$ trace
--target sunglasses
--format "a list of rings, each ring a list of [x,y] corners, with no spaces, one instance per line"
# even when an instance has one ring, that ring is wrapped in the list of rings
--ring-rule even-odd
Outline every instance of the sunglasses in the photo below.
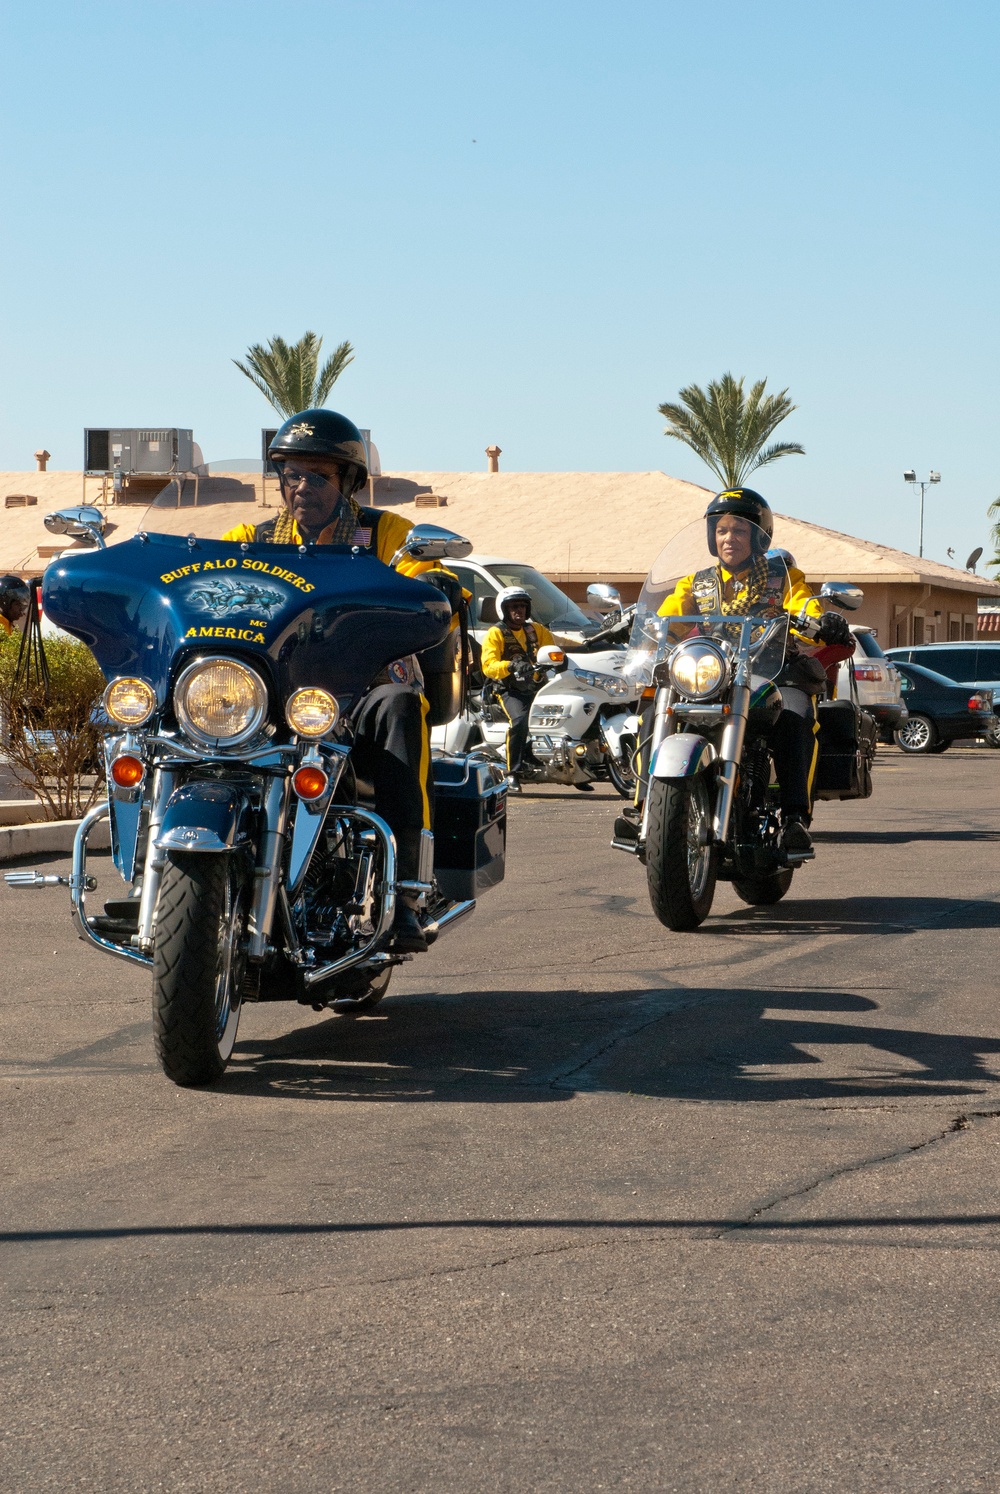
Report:
[[[339,485],[339,474],[335,475],[287,467],[283,466],[279,471],[279,478],[283,486],[297,487],[302,483],[306,483],[307,487],[318,490],[330,484]]]

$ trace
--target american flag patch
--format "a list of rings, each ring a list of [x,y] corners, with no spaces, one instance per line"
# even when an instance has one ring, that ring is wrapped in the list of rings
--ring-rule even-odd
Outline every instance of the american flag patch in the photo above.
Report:
[[[360,546],[367,547],[371,544],[372,532],[371,528],[362,528],[360,527],[356,529],[353,544]]]

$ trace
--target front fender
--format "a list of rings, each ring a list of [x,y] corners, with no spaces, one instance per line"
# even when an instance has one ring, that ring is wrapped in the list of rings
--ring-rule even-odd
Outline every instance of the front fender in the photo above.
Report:
[[[188,783],[176,789],[169,799],[156,843],[156,849],[217,853],[230,851],[248,843],[251,839],[254,811],[246,789],[223,781],[209,780]]]
[[[667,737],[660,743],[650,768],[650,778],[669,779],[692,777],[705,770],[719,758],[716,748],[708,739],[695,732],[678,732]]]

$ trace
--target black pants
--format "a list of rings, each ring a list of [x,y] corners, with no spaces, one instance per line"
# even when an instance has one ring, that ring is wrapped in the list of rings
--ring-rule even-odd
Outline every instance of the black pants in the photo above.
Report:
[[[505,689],[499,691],[499,703],[509,723],[506,742],[507,766],[510,773],[516,774],[521,769],[528,740],[530,711],[535,692],[523,693]]]
[[[423,696],[405,685],[388,684],[377,687],[366,696],[354,714],[355,741],[352,756],[357,775],[373,784],[376,812],[388,823],[397,841],[398,855],[397,875],[405,881],[417,878],[421,829],[432,829],[433,801],[429,733],[426,722],[428,706]]]
[[[810,697],[806,716],[787,708],[783,709],[770,735],[770,741],[778,783],[781,807],[785,815],[800,815],[808,819],[812,809],[812,792],[818,753],[818,721],[815,697]]]

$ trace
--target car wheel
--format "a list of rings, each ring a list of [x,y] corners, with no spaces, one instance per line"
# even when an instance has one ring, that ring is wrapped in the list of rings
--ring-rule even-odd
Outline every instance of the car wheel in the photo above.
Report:
[[[990,728],[984,735],[982,739],[986,746],[996,749],[1000,748],[1000,720],[996,725]]]
[[[931,754],[939,755],[949,749],[953,744],[952,739],[940,740],[934,743],[928,750]]]
[[[920,714],[911,714],[908,719],[894,734],[896,744],[902,751],[912,754],[926,754],[933,750],[938,739],[936,728],[929,718]]]

